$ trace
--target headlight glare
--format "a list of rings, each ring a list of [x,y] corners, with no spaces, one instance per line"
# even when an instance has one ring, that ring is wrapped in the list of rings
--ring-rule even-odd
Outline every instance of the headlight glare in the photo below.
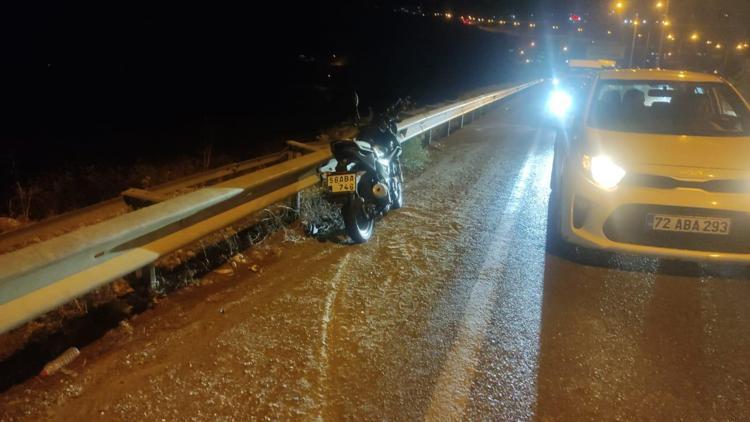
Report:
[[[582,165],[589,173],[593,181],[601,187],[608,190],[615,188],[622,180],[626,173],[626,171],[613,162],[608,156],[601,155],[592,157],[584,155],[582,161]]]
[[[573,100],[571,96],[567,93],[563,91],[559,90],[552,91],[552,93],[547,103],[547,109],[550,113],[556,117],[561,119],[565,117],[572,106]]]

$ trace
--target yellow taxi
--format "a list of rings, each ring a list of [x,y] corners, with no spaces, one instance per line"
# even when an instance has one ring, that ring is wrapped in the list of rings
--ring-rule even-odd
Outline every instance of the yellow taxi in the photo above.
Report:
[[[556,143],[552,174],[548,224],[548,243],[552,248],[566,244],[615,252],[702,261],[750,262],[750,111],[747,103],[733,86],[718,76],[684,71],[627,69],[600,72],[565,131],[560,131]]]

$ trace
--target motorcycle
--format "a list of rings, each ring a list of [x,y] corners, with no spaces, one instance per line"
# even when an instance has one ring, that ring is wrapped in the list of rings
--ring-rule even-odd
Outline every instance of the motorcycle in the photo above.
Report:
[[[376,120],[374,124],[364,127],[355,139],[334,141],[330,146],[334,158],[319,169],[323,185],[327,192],[328,201],[340,206],[347,234],[356,243],[368,242],[373,233],[375,220],[383,217],[391,210],[400,208],[404,205],[403,188],[403,174],[400,160],[402,149],[398,140],[396,120],[401,102],[399,101]]]

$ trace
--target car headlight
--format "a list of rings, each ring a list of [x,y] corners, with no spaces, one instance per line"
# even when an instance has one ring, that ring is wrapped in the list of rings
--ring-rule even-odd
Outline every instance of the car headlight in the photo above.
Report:
[[[565,117],[572,106],[573,102],[572,98],[569,94],[561,90],[553,91],[547,103],[547,109],[550,113],[556,117],[561,119]]]
[[[608,190],[615,188],[625,176],[626,171],[613,162],[609,157],[602,155],[591,157],[585,154],[582,159],[582,166],[590,175],[592,180],[601,187]]]

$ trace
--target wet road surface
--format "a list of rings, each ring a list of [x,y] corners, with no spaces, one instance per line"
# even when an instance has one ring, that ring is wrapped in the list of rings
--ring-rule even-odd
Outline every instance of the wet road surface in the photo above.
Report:
[[[407,206],[380,222],[372,242],[358,247],[314,240],[263,246],[279,256],[257,273],[242,270],[235,276],[210,275],[202,285],[184,289],[129,322],[133,330],[117,329],[81,351],[83,355],[62,374],[21,384],[0,395],[0,419],[184,419],[529,420],[742,420],[750,414],[750,283],[733,273],[722,276],[697,265],[675,264],[652,259],[610,258],[606,265],[585,265],[545,253],[546,211],[553,139],[551,132],[536,127],[535,107],[541,97],[539,89],[517,96],[440,143],[427,170],[406,182]]]

